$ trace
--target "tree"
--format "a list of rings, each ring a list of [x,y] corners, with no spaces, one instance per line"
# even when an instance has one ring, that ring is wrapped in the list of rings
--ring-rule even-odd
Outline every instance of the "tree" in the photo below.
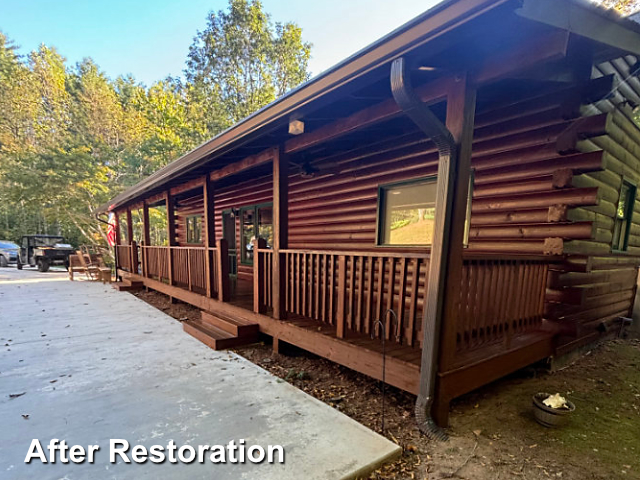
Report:
[[[602,5],[606,8],[611,8],[615,9],[623,15],[626,16],[633,14],[640,11],[640,0],[601,0]]]
[[[301,29],[292,23],[272,23],[258,1],[231,0],[228,12],[210,13],[208,27],[196,36],[187,61],[186,80],[167,78],[147,87],[129,76],[110,79],[89,57],[72,66],[52,47],[43,45],[25,57],[18,55],[12,42],[0,32],[0,238],[17,240],[22,234],[39,233],[63,234],[74,244],[105,245],[106,238],[103,226],[95,221],[93,213],[98,206],[230,125],[265,105],[306,79],[310,45],[301,41]],[[166,241],[166,214],[160,209],[150,209],[154,235],[161,241]]]
[[[206,29],[197,34],[190,49],[185,74],[188,82],[192,85],[191,100],[203,105],[207,116],[206,120],[209,132],[216,133],[225,127],[242,119],[271,102],[277,97],[309,78],[307,69],[311,45],[302,41],[300,28],[292,23],[272,23],[269,15],[264,12],[259,0],[230,0],[228,11],[210,12]]]

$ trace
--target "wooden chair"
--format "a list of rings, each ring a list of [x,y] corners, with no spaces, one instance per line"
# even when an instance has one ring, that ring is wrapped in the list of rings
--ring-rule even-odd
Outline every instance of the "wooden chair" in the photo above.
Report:
[[[76,257],[72,260],[70,257],[70,266],[69,271],[70,279],[73,280],[73,272],[85,273],[89,281],[101,281],[104,283],[111,283],[111,268],[106,266],[101,254],[91,253],[89,247],[81,246],[79,250],[71,257]]]

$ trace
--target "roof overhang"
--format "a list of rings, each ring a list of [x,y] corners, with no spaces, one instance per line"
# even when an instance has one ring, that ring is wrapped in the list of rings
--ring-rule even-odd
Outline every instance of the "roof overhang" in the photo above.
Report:
[[[191,172],[209,164],[215,170],[215,162],[222,156],[272,131],[290,119],[332,102],[349,92],[359,79],[365,78],[369,80],[388,75],[388,65],[395,59],[431,44],[436,40],[470,22],[503,6],[526,20],[588,38],[611,48],[640,55],[640,30],[634,22],[620,18],[600,8],[585,4],[582,0],[446,0],[362,50],[305,83],[156,172],[100,207],[97,211],[104,212],[133,202],[187,176]]]

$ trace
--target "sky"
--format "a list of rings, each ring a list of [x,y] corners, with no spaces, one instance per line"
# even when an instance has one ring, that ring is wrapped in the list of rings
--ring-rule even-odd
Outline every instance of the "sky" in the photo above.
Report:
[[[0,30],[20,47],[19,53],[26,54],[44,43],[49,46],[55,46],[71,65],[89,56],[112,78],[130,73],[139,81],[148,85],[169,75],[182,76],[189,47],[197,31],[205,28],[207,12],[226,8],[228,0],[0,0]],[[272,21],[293,21],[303,28],[303,40],[313,44],[310,70],[314,76],[352,54],[436,4],[439,0],[263,0],[264,10],[272,15]]]

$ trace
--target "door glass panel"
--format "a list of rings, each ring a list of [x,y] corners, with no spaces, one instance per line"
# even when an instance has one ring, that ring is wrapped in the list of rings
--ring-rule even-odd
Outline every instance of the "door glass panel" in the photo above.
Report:
[[[258,231],[259,237],[265,240],[268,248],[272,248],[273,242],[273,231],[272,210],[272,206],[265,206],[263,207],[258,207]]]
[[[253,208],[241,210],[241,259],[242,263],[250,264],[253,263],[253,244],[252,242],[255,238],[256,233],[255,230],[255,209]]]

